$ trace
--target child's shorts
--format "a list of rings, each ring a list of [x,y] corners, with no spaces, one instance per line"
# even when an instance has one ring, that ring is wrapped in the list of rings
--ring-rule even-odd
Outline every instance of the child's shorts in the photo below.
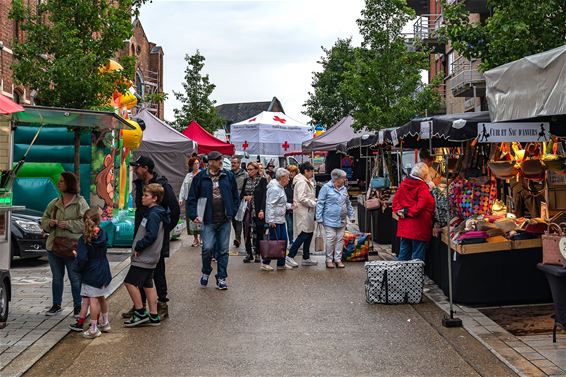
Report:
[[[153,288],[153,269],[148,269],[136,266],[130,266],[129,270],[123,282],[142,288]]]
[[[106,296],[110,294],[110,290],[109,286],[101,287],[103,288],[98,288],[82,283],[81,288],[81,296],[94,298],[95,297],[102,297]]]

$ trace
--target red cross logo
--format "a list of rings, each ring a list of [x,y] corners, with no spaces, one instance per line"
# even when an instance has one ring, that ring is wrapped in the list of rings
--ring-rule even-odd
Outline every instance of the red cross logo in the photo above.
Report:
[[[278,117],[280,116],[275,116],[274,115],[273,120],[281,123],[284,124],[286,123],[286,119],[282,118]]]
[[[248,121],[248,122],[252,122],[256,121],[256,117],[253,118],[249,120]]]
[[[282,146],[286,152],[288,150],[290,146],[286,140],[282,145]]]
[[[245,151],[249,146],[250,145],[246,142],[248,141],[244,141],[244,143],[242,145],[243,150]]]

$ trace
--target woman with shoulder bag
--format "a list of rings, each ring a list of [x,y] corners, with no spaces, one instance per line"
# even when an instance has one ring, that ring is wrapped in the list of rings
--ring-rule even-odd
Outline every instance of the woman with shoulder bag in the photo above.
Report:
[[[74,257],[73,252],[76,248],[77,241],[82,236],[84,228],[83,214],[89,209],[88,203],[79,193],[79,186],[77,177],[73,173],[63,172],[57,184],[61,196],[51,201],[48,205],[41,219],[41,227],[49,235],[46,242],[49,264],[53,275],[52,286],[52,306],[45,314],[49,316],[54,315],[61,311],[62,298],[63,294],[65,268],[70,280],[74,306],[74,314],[78,315],[81,308],[81,276],[73,270]]]
[[[267,179],[261,176],[260,166],[254,162],[249,162],[246,168],[248,175],[243,184],[240,198],[247,203],[247,208],[244,216],[243,223],[245,246],[247,255],[242,262],[249,263],[253,261],[260,264],[259,247],[259,241],[263,239],[265,220],[265,215],[267,183]]]
[[[189,173],[185,177],[180,189],[179,198],[179,206],[184,206],[182,205],[188,206],[187,200],[193,178],[200,172],[200,161],[198,157],[191,157],[188,161]],[[187,217],[186,219],[187,233],[194,236],[194,240],[191,247],[197,247],[201,245],[201,242],[199,238],[200,231],[197,227],[194,222]],[[186,211],[187,214],[187,208]]]

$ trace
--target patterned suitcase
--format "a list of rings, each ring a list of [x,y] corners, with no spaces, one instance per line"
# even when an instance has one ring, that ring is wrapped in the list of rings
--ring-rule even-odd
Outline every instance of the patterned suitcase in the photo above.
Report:
[[[412,261],[376,261],[366,262],[365,266],[367,273],[367,278],[365,284],[366,301],[371,304],[375,303],[388,304],[416,304],[421,302],[422,295],[424,284],[424,261],[414,260]]]

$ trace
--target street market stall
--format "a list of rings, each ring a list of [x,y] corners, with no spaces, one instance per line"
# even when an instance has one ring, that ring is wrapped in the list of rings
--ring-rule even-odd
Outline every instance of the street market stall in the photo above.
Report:
[[[231,132],[231,141],[238,151],[244,151],[252,155],[272,155],[281,156],[288,152],[301,151],[303,142],[311,138],[312,134],[312,127],[299,122],[280,112],[272,112],[264,111],[257,115],[241,122],[235,123],[230,126]]]
[[[197,145],[198,154],[207,154],[212,151],[217,151],[225,155],[230,156],[234,155],[235,151],[234,145],[229,143],[224,142],[209,133],[199,124],[195,121],[192,121],[181,133],[198,144]]]

